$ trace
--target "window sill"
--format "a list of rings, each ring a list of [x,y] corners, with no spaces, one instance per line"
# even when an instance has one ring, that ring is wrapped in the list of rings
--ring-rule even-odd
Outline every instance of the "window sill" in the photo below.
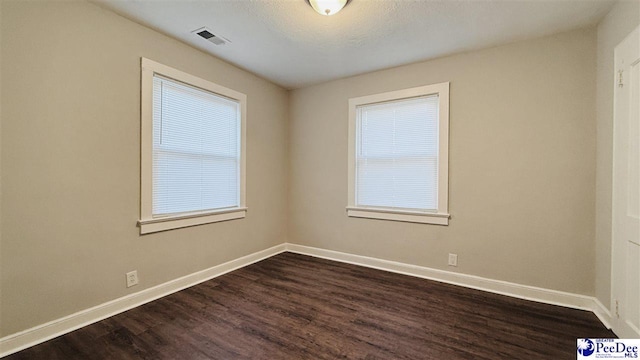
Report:
[[[379,208],[369,208],[347,207],[347,215],[350,217],[366,218],[386,220],[419,223],[441,225],[448,225],[449,221],[450,215],[445,213],[430,213],[415,211],[396,210]]]
[[[230,220],[238,219],[246,217],[247,207],[240,207],[238,208],[227,209],[211,212],[190,214],[149,219],[139,220],[138,224],[140,228],[140,234],[145,234],[169,230],[205,224]]]

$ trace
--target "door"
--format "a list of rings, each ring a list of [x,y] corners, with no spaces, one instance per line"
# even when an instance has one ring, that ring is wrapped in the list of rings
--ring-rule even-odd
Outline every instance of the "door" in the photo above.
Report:
[[[615,48],[614,132],[612,215],[612,285],[613,331],[621,338],[640,338],[640,27],[638,27]]]

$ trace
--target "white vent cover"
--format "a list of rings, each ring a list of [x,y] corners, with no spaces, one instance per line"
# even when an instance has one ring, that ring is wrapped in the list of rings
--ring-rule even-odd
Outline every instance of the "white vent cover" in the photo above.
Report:
[[[231,42],[230,40],[214,34],[211,30],[205,27],[203,27],[196,30],[192,31],[192,33],[216,45],[224,45]]]

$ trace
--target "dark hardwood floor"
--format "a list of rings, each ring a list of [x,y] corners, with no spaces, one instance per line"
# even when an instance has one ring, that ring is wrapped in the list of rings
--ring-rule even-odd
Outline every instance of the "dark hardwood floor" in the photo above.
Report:
[[[284,253],[147,304],[12,355],[5,359],[329,359],[558,359],[576,359],[576,337],[615,337],[590,312],[537,303],[397,274],[290,253]]]

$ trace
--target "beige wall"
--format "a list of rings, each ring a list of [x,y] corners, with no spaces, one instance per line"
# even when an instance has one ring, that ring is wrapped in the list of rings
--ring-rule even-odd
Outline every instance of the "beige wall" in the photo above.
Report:
[[[0,71],[0,262],[2,259],[2,213],[1,209],[2,195],[2,168],[1,163],[2,155],[2,138],[1,134],[2,124],[2,71]],[[2,67],[2,28],[1,24],[2,20],[2,6],[3,2],[0,0],[0,70]],[[2,282],[1,281],[2,277],[2,273],[1,262],[0,264],[0,325],[3,321],[3,317],[1,309],[2,300],[3,296]],[[2,336],[2,333],[0,329],[0,336]]]
[[[183,44],[91,4],[80,2],[33,2],[0,0],[0,118],[0,230],[0,336],[4,336],[286,241],[536,286],[596,296],[605,304],[609,303],[610,269],[611,133],[613,48],[638,22],[638,1],[618,3],[597,29],[581,30],[405,66],[322,84],[290,92]],[[139,236],[135,224],[139,214],[139,58],[143,56],[248,94],[247,219]],[[445,81],[451,81],[450,208],[453,217],[448,227],[346,217],[347,191],[347,100],[353,97]],[[130,289],[124,287],[124,272],[139,271],[140,285]],[[446,267],[448,252],[459,254],[459,268]]]
[[[1,23],[2,159],[2,224],[0,336],[7,335],[134,292],[261,250],[286,241],[287,171],[288,92],[275,85],[163,35],[86,2],[45,2],[3,1]],[[139,216],[140,98],[140,59],[141,55],[248,94],[247,166],[247,218],[142,236],[135,224]],[[125,272],[138,269],[140,285],[125,289]]]
[[[290,100],[290,241],[295,243],[553,289],[588,295],[594,295],[595,116],[596,29],[587,29],[439,59],[343,79],[293,91]],[[347,102],[349,98],[450,80],[450,210],[452,218],[448,227],[347,217]],[[448,252],[459,254],[458,268],[446,267]]]
[[[606,307],[610,307],[611,298],[611,241],[612,175],[613,129],[614,48],[619,43],[636,27],[640,24],[640,1],[619,1],[600,23],[597,30],[597,131],[596,182],[596,272],[595,282],[596,286],[596,296]]]

